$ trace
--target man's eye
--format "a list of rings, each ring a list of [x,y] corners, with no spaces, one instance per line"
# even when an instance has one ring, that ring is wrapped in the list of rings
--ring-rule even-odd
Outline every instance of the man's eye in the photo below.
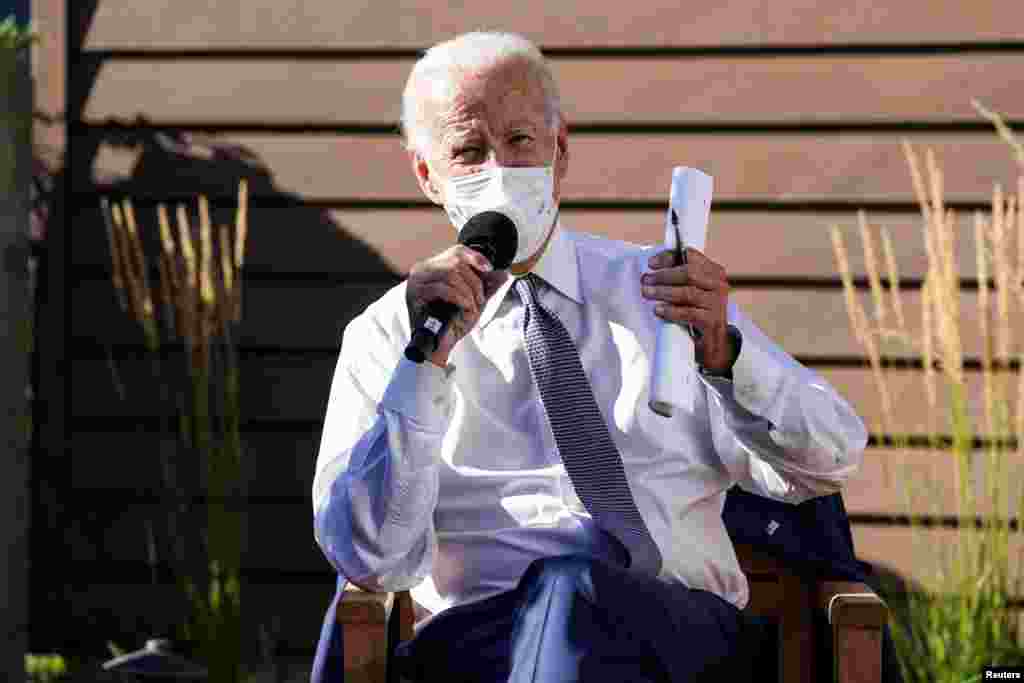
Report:
[[[470,147],[460,148],[454,152],[454,158],[465,161],[466,160],[477,158],[480,152],[480,147]]]
[[[516,134],[511,137],[511,142],[516,145],[523,145],[527,144],[532,141],[533,138],[529,135],[525,134]]]

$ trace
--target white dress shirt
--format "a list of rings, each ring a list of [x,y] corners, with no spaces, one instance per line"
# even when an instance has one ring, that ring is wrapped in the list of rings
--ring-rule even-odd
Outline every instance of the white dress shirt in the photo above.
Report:
[[[315,538],[332,565],[354,583],[375,590],[411,590],[415,601],[433,614],[460,603],[482,599],[514,587],[530,562],[539,557],[576,553],[611,560],[619,550],[593,523],[572,489],[529,369],[522,331],[524,309],[509,278],[488,302],[475,329],[454,348],[447,368],[408,362],[402,354],[410,336],[404,283],[392,289],[346,327],[332,385],[313,486]],[[634,499],[663,557],[660,579],[712,591],[742,609],[749,591],[721,516],[727,489],[735,483],[754,493],[794,503],[836,491],[860,463],[867,436],[862,420],[822,378],[784,353],[730,301],[727,320],[742,333],[741,351],[732,370],[733,380],[700,376],[695,413],[663,418],[648,409],[650,366],[659,320],[640,291],[640,278],[657,247],[641,247],[559,228],[533,272],[548,284],[539,291],[541,303],[561,319],[575,343],[598,405],[620,452]]]

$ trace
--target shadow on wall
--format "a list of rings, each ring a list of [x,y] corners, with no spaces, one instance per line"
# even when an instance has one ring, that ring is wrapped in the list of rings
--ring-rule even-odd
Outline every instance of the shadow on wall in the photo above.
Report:
[[[110,277],[110,255],[99,199],[132,196],[140,224],[151,242],[155,236],[155,201],[186,203],[194,226],[198,194],[211,199],[214,224],[233,224],[238,184],[245,177],[249,188],[246,298],[240,344],[251,347],[243,356],[243,421],[247,410],[271,417],[284,412],[297,417],[283,433],[274,425],[243,439],[248,479],[263,482],[259,532],[248,545],[259,545],[260,584],[275,584],[277,601],[254,597],[244,610],[246,621],[267,623],[252,605],[266,602],[265,613],[280,614],[288,646],[311,648],[333,587],[329,567],[311,539],[309,499],[316,445],[342,326],[352,315],[401,279],[370,247],[352,237],[326,211],[276,187],[271,170],[242,147],[161,130],[141,120],[125,126],[84,127],[79,124],[103,61],[102,55],[82,52],[99,0],[67,3],[67,145],[63,166],[36,187],[47,199],[35,231],[41,242],[36,315],[32,465],[30,650],[66,653],[70,659],[94,663],[109,658],[108,641],[131,650],[180,621],[184,600],[173,591],[157,590],[150,584],[171,588],[167,568],[151,562],[153,504],[144,501],[160,480],[152,430],[136,416],[152,414],[153,402],[119,400],[104,353],[120,343],[125,367],[142,357],[142,336],[136,324],[118,308]],[[108,149],[135,158],[123,175],[99,185],[93,173],[100,150]],[[122,379],[136,398],[152,392],[144,373]],[[297,656],[308,666],[308,652]],[[273,363],[283,354],[290,363]],[[165,546],[158,537],[157,557]]]
[[[356,272],[361,280],[396,281],[400,278],[375,251],[350,235],[334,221],[328,210],[307,205],[298,195],[281,191],[275,186],[270,169],[245,148],[206,137],[127,128],[119,131],[104,131],[101,140],[93,141],[94,150],[103,145],[134,151],[137,159],[129,177],[117,179],[104,188],[105,194],[129,196],[151,209],[154,201],[164,201],[169,207],[178,202],[185,203],[194,214],[199,194],[207,196],[214,205],[213,222],[232,225],[239,181],[246,178],[249,189],[249,241],[246,248],[246,262],[257,276],[272,272],[276,274],[321,274],[342,277],[348,272]]]
[[[271,171],[244,148],[213,139],[171,134],[145,126],[93,129],[72,140],[74,164],[70,180],[75,200],[74,220],[67,222],[69,301],[68,357],[72,360],[69,436],[96,430],[93,423],[108,424],[110,453],[79,452],[77,457],[125,471],[110,476],[115,492],[101,500],[78,487],[73,475],[39,482],[51,493],[40,497],[40,504],[53,508],[39,518],[61,529],[63,564],[72,559],[74,576],[62,575],[63,597],[51,592],[48,606],[33,616],[35,646],[107,656],[108,641],[132,649],[149,636],[166,634],[182,617],[183,599],[173,597],[167,610],[125,596],[146,595],[145,585],[173,582],[163,561],[151,562],[144,548],[155,533],[158,560],[169,546],[156,511],[131,498],[160,488],[156,447],[161,436],[138,426],[136,416],[152,415],[148,378],[141,370],[142,336],[129,314],[119,310],[109,276],[110,256],[99,198],[132,198],[151,267],[157,260],[156,202],[186,205],[195,231],[199,194],[210,198],[213,225],[234,225],[239,180],[245,178],[249,189],[245,297],[242,330],[242,425],[257,412],[261,430],[273,430],[277,415],[287,423],[273,443],[295,443],[292,452],[245,446],[243,469],[250,481],[261,480],[260,520],[280,519],[278,532],[252,534],[248,546],[263,558],[272,557],[270,545],[300,548],[290,555],[291,568],[315,577],[330,570],[313,543],[308,503],[319,431],[343,324],[402,278],[376,252],[347,233],[324,208],[306,205],[300,197],[276,188]],[[317,603],[292,605],[293,618],[280,621],[281,635],[292,643],[310,641],[327,596],[317,596]],[[129,175],[96,186],[92,166],[99,150],[109,147],[136,155]],[[273,574],[274,563],[262,558],[260,583],[286,586],[296,578]],[[139,456],[138,449],[125,449],[124,433],[153,455],[131,466],[117,464]],[[299,539],[279,544],[269,537],[283,534]],[[121,376],[102,372],[105,357]],[[128,400],[118,399],[115,383],[124,385]],[[38,546],[34,564],[47,563]],[[248,603],[246,622],[257,621]],[[197,474],[198,463],[180,463]],[[110,591],[89,590],[102,583]]]
[[[908,594],[924,594],[924,588],[922,584],[910,577],[902,575],[894,568],[878,563],[871,563],[873,574],[873,581],[872,586],[876,591],[887,603],[893,616],[904,628],[908,628],[910,624],[910,615],[908,609]]]

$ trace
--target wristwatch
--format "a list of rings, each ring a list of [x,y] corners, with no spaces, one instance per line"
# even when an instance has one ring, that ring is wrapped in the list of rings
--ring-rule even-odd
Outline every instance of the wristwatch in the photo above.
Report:
[[[733,350],[733,364],[738,357],[742,346],[742,336],[738,328],[731,324],[727,325],[727,335],[729,339],[730,345]],[[732,370],[732,364],[727,370],[721,371],[711,371],[698,364],[698,369],[701,375],[708,377],[722,378],[731,380],[733,379]]]

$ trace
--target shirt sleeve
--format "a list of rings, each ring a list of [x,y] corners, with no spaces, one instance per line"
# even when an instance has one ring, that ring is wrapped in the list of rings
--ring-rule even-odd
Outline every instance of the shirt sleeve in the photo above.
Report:
[[[333,566],[355,584],[373,591],[397,591],[413,587],[429,574],[436,550],[433,515],[438,496],[438,460],[443,438],[450,420],[452,399],[451,371],[429,363],[417,364],[407,361],[385,331],[365,313],[347,326],[330,392],[313,485],[314,533],[317,543]]]
[[[819,375],[796,361],[773,342],[730,301],[728,315],[730,323],[738,329],[742,340],[741,350],[732,369],[732,378],[701,376],[706,387],[714,448],[736,483],[749,492],[786,502],[797,503],[818,496],[837,492],[861,463],[867,440],[866,427],[849,404]]]

